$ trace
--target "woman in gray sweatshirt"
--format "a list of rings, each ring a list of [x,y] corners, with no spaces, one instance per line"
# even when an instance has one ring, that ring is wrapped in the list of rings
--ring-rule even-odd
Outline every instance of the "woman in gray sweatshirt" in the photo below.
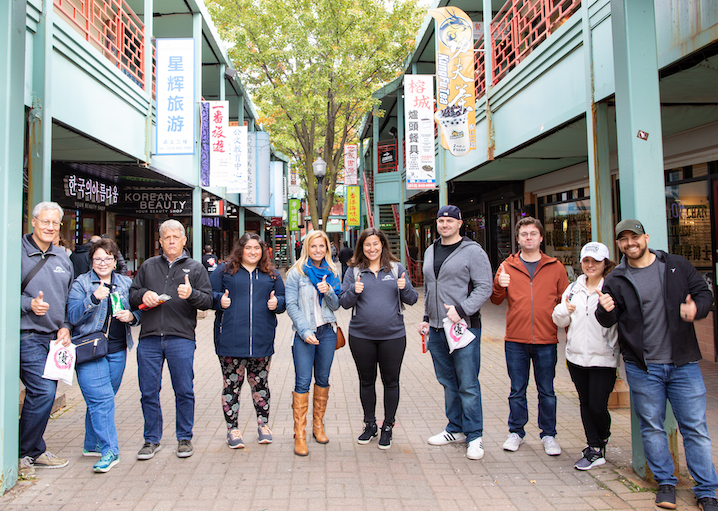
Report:
[[[391,446],[392,432],[399,400],[399,374],[406,346],[406,334],[402,309],[404,303],[412,305],[418,300],[418,294],[406,274],[406,270],[391,253],[386,235],[380,229],[368,228],[360,234],[353,257],[349,263],[350,268],[345,275],[339,301],[345,309],[354,308],[349,326],[349,345],[358,370],[360,385],[360,399],[363,407],[365,427],[358,439],[358,444],[366,444],[379,435],[375,415],[377,366],[380,370],[384,389],[384,407],[385,417],[379,442],[379,449],[387,449]]]

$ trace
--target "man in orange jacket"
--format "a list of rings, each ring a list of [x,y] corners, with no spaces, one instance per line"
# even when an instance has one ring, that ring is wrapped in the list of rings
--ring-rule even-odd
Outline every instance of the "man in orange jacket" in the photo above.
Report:
[[[506,318],[505,353],[508,372],[511,380],[509,425],[509,435],[503,446],[504,450],[516,452],[524,441],[525,431],[524,427],[528,421],[528,410],[526,394],[531,363],[533,363],[535,381],[539,394],[538,426],[541,431],[540,435],[546,454],[556,456],[561,454],[561,449],[556,439],[556,398],[553,384],[557,359],[557,328],[551,319],[552,312],[569,283],[564,266],[558,259],[546,255],[540,249],[544,230],[540,221],[531,217],[526,217],[517,222],[515,230],[520,251],[502,262],[494,279],[491,301],[498,305],[508,298],[508,306]]]

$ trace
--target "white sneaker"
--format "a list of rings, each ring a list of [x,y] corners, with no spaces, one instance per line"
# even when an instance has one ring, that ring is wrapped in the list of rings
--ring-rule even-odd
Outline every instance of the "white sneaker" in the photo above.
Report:
[[[484,454],[483,442],[481,436],[468,443],[467,452],[467,458],[473,460],[479,460],[483,458]]]
[[[561,454],[561,447],[553,436],[545,436],[541,439],[544,446],[545,453],[550,456],[557,456]]]
[[[504,442],[503,447],[504,450],[509,451],[516,452],[524,441],[522,437],[521,437],[516,433],[510,433],[506,441]]]
[[[440,433],[429,438],[428,440],[428,444],[437,446],[446,445],[451,443],[460,442],[465,442],[466,437],[464,433],[450,433],[445,430]]]

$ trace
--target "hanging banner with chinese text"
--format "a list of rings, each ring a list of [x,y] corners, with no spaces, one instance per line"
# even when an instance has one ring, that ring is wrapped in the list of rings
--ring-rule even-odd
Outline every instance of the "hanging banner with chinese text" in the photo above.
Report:
[[[297,197],[301,195],[302,189],[300,183],[300,178],[298,173],[298,169],[296,165],[290,165],[289,172],[289,181],[288,192],[289,196]]]
[[[241,206],[257,206],[268,207],[270,200],[270,192],[269,187],[270,177],[270,141],[268,132],[248,132],[247,154],[248,170],[248,193],[241,193]]]
[[[195,126],[194,75],[194,42],[192,38],[175,39],[157,38],[156,43],[156,143],[155,155],[181,155],[194,154]]]
[[[433,75],[410,75],[406,74],[404,78],[404,116],[406,157],[407,189],[435,188],[435,147],[434,124],[433,91]]]
[[[284,171],[284,163],[281,161],[272,161],[270,164],[270,195],[271,195],[269,212],[268,216],[275,217],[283,217],[284,205],[283,197],[284,191],[283,183]]]
[[[229,182],[227,186],[227,193],[248,193],[248,176],[247,159],[248,131],[247,126],[233,126],[228,128],[229,162]]]
[[[464,156],[476,147],[475,106],[475,91],[473,21],[460,9],[453,6],[429,10],[429,14],[433,16],[437,24],[436,72],[437,84],[437,105],[435,117],[440,127],[442,146],[455,156]]]
[[[288,199],[288,222],[290,231],[296,231],[300,230],[299,225],[301,202],[299,199]]]
[[[360,226],[360,214],[361,208],[360,204],[361,198],[360,186],[346,186],[347,221],[347,225],[352,226]]]
[[[357,185],[358,183],[357,165],[358,157],[358,145],[354,144],[345,145],[344,150],[344,185]]]
[[[229,172],[230,166],[230,161],[228,147],[228,125],[229,101],[209,101],[209,141],[210,163],[210,187],[228,187],[230,178]]]

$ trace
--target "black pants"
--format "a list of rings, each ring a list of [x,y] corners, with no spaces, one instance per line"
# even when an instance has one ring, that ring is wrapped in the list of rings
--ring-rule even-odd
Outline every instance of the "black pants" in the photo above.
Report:
[[[607,408],[609,397],[613,389],[616,379],[616,369],[608,367],[582,367],[567,361],[569,371],[578,393],[580,404],[580,411],[588,445],[594,448],[602,448],[610,435],[611,418]]]
[[[399,379],[401,366],[406,346],[406,337],[387,340],[374,340],[359,338],[349,334],[349,346],[357,368],[360,382],[360,398],[363,409],[365,422],[373,422],[377,419],[375,415],[376,401],[376,392],[375,388],[378,366],[384,388],[384,403],[385,423],[394,425],[399,399]]]

